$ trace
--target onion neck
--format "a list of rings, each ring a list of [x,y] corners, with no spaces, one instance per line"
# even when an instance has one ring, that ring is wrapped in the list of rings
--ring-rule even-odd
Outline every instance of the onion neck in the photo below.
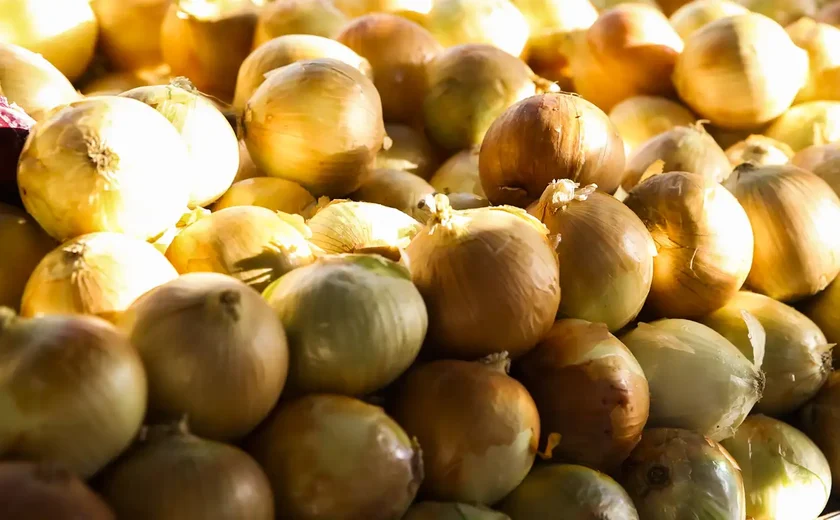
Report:
[[[434,228],[440,226],[447,228],[452,228],[454,213],[448,198],[445,194],[436,193],[434,194],[425,196],[418,204],[419,209],[429,211],[431,215],[427,223],[427,227]]]
[[[510,372],[511,362],[508,352],[504,351],[499,353],[489,355],[478,361],[487,367],[495,371],[506,375]]]
[[[585,201],[597,188],[597,184],[590,184],[582,188],[578,183],[568,179],[559,179],[551,182],[546,188],[540,198],[539,205],[543,208],[548,209],[553,213],[564,210],[573,201]]]

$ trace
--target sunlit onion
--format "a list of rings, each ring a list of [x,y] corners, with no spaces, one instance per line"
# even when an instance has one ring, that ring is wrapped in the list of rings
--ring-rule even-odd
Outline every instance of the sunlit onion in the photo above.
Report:
[[[428,211],[418,205],[427,196],[435,193],[435,189],[427,182],[418,176],[399,170],[379,169],[373,171],[364,181],[358,190],[351,194],[351,199],[380,204],[397,209],[419,220],[425,220],[429,216]]]
[[[156,85],[165,85],[171,80],[168,66],[163,65],[158,68],[132,71],[112,72],[96,77],[83,84],[81,91],[85,96],[114,96],[135,88]]]
[[[624,142],[627,157],[643,143],[677,126],[688,126],[695,122],[695,117],[688,109],[676,102],[663,97],[649,96],[635,96],[626,99],[613,107],[609,113],[609,117]]]
[[[420,18],[431,10],[433,0],[333,0],[334,5],[337,7],[349,17],[354,18],[370,13],[377,12],[399,13],[399,14],[410,18],[415,17]]]
[[[796,152],[813,145],[822,145],[840,141],[840,101],[813,101],[794,106],[779,117],[765,132],[767,136],[787,144]]]
[[[826,457],[831,470],[832,479],[836,482],[840,477],[840,428],[840,373],[836,372],[830,375],[827,381],[815,398],[804,407],[801,412],[801,423],[803,429],[816,444]]]
[[[265,173],[258,169],[253,162],[247,149],[246,145],[243,141],[239,141],[239,165],[237,174],[234,180],[234,184],[244,180],[259,177],[266,177]]]
[[[308,218],[314,210],[316,202],[313,196],[298,184],[278,178],[258,177],[241,181],[233,185],[213,206],[214,211],[236,206],[259,206],[272,210],[292,214],[298,214]]]
[[[719,19],[748,12],[747,8],[737,3],[727,0],[694,0],[677,9],[669,18],[671,24],[682,39],[687,40],[690,35],[706,25]]]
[[[437,153],[425,135],[423,131],[419,131],[409,126],[395,124],[385,126],[386,133],[391,142],[390,147],[381,149],[376,156],[375,167],[380,168],[406,171],[427,180],[432,176],[438,163]],[[477,159],[476,161],[476,173],[477,171]]]
[[[0,243],[7,244],[8,253],[0,257],[0,306],[5,306],[14,309],[19,309],[26,282],[38,264],[57,244],[41,230],[33,220],[23,211],[15,207],[0,204]]]
[[[834,159],[840,156],[840,143],[831,143],[822,145],[813,145],[803,149],[796,153],[791,159],[790,163],[805,170],[812,171],[822,164]]]
[[[349,19],[329,0],[276,0],[267,3],[261,8],[254,35],[253,45],[254,49],[275,38],[286,35],[313,35],[328,38],[334,38]]]
[[[505,514],[480,506],[451,502],[443,502],[423,501],[414,503],[402,518],[402,520],[511,520],[511,518]]]
[[[529,26],[523,14],[508,0],[435,0],[430,11],[424,17],[424,25],[444,47],[449,47],[465,44],[485,44],[492,45],[514,56],[519,56],[525,47],[529,37]]]
[[[471,193],[483,197],[484,193],[479,174],[479,151],[477,148],[459,152],[452,156],[440,166],[428,182],[438,191],[448,195],[452,193]]]
[[[802,307],[803,312],[815,323],[824,334],[828,342],[835,345],[840,342],[840,283],[835,279],[826,289],[820,292],[814,297],[806,302]],[[840,358],[840,348],[835,347],[832,351],[834,357]]]
[[[824,23],[819,23],[810,18],[802,18],[785,28],[794,43],[808,52],[810,61],[808,82],[799,93],[795,101],[799,102],[822,100],[840,100],[840,88],[836,85],[840,77],[840,71],[837,70],[840,65],[840,29]]]
[[[779,165],[788,163],[794,154],[792,149],[786,144],[771,138],[761,135],[749,135],[748,138],[729,147],[725,151],[731,165],[734,167],[746,162],[751,162],[758,165]]]
[[[98,45],[113,66],[119,70],[134,70],[157,65],[163,61],[160,33],[162,24],[172,0],[92,0],[91,4],[99,24],[99,36]]]
[[[818,0],[738,0],[738,3],[742,5],[751,11],[757,13],[767,16],[783,26],[789,25],[803,17],[809,17],[813,18],[816,14],[818,4]]]
[[[73,102],[81,97],[67,78],[57,69],[41,56],[16,45],[0,43],[0,91],[9,101],[18,105],[28,114],[37,120],[41,119],[54,107]]]

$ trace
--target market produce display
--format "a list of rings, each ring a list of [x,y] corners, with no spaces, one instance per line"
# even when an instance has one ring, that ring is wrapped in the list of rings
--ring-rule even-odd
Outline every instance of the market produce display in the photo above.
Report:
[[[0,0],[0,512],[1,520],[826,520],[840,518],[840,323],[840,0]]]

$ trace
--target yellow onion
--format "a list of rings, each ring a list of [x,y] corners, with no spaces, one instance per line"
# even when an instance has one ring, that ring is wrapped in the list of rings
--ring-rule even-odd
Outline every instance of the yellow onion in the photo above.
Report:
[[[3,420],[0,424],[0,455],[4,460],[15,459],[57,462],[85,479],[89,478],[126,449],[140,428],[146,408],[147,384],[140,358],[125,336],[107,322],[90,316],[49,316],[30,319],[19,318],[8,308],[0,309],[0,404]]]
[[[479,161],[481,182],[488,199],[494,204],[507,204],[524,207],[539,199],[550,181],[567,178],[582,185],[597,184],[599,190],[611,194],[619,187],[625,163],[624,145],[615,127],[605,113],[593,104],[578,96],[565,93],[552,93],[531,97],[513,105],[494,121],[481,145]]]
[[[356,68],[371,80],[373,78],[370,64],[367,60],[339,42],[319,36],[306,34],[292,34],[278,37],[259,46],[243,61],[237,76],[233,105],[236,110],[242,111],[253,94],[266,79],[266,75],[272,71],[295,62],[323,58],[331,58],[336,59]],[[283,4],[282,0],[268,5]]]
[[[471,193],[459,192],[455,192],[447,194],[451,207],[456,210],[461,210],[482,208],[489,207],[491,204],[485,197]]]
[[[654,96],[635,96],[626,99],[613,107],[609,113],[609,117],[624,142],[626,156],[630,157],[631,153],[642,144],[655,137],[675,127],[692,125],[696,119],[690,111],[680,104],[667,98]]]
[[[258,177],[236,182],[213,206],[214,211],[237,206],[258,206],[277,211],[309,217],[314,210],[316,202],[312,195],[298,184],[278,178]]]
[[[401,15],[409,17],[415,16],[420,17],[430,11],[434,0],[333,0],[334,5],[351,18],[355,18],[373,12],[381,12],[398,13]]]
[[[787,164],[795,153],[787,144],[762,135],[753,134],[743,140],[728,147],[725,151],[731,165],[734,167],[746,162],[750,162],[757,165],[778,165]]]
[[[343,196],[355,190],[372,167],[377,153],[382,146],[385,134],[380,97],[373,83],[355,68],[335,59],[325,58],[297,62],[275,70],[257,89],[246,105],[243,117],[244,138],[254,163],[268,175],[298,182],[316,196],[325,195],[332,197]]]
[[[328,38],[334,38],[349,19],[329,0],[276,0],[266,3],[260,10],[253,41],[253,48],[257,48],[267,42],[275,38],[286,35],[313,35]]]
[[[746,13],[750,11],[744,6],[729,0],[693,0],[676,10],[669,18],[671,24],[682,39],[686,40],[699,29],[712,22],[722,18]]]
[[[246,145],[243,141],[239,141],[239,165],[237,173],[233,183],[235,184],[243,180],[260,177],[265,177],[264,173],[256,167],[251,158]]]
[[[807,101],[826,100],[840,100],[840,88],[836,85],[840,77],[840,71],[837,70],[840,65],[840,29],[828,24],[817,22],[810,18],[802,18],[785,28],[794,43],[808,52],[810,60],[809,74],[808,81],[799,93],[796,100],[798,103]]]
[[[792,301],[813,295],[824,289],[840,273],[840,236],[835,232],[840,219],[840,200],[828,184],[816,175],[791,165],[757,167],[746,163],[737,168],[730,177],[732,191],[748,215],[755,238],[755,252],[747,283],[750,288],[780,301]]]
[[[672,172],[651,177],[634,188],[624,202],[645,224],[656,245],[657,253],[653,261],[653,280],[647,306],[656,316],[675,317],[689,317],[702,316],[722,306],[737,293],[746,280],[753,261],[754,240],[748,216],[733,195],[715,181],[697,174],[682,172]]]
[[[386,133],[391,142],[391,147],[380,149],[376,157],[375,165],[376,169],[388,169],[405,171],[427,180],[432,176],[438,163],[437,153],[423,132],[406,125],[393,124],[384,126]]]
[[[540,415],[542,435],[548,451],[552,453],[554,459],[584,465],[606,471],[613,471],[626,459],[639,441],[648,418],[650,403],[648,384],[641,367],[630,352],[603,324],[574,319],[559,320],[536,347],[519,360],[515,368],[515,374],[534,398]],[[560,438],[555,447],[552,442],[552,435]]]
[[[612,196],[595,191],[594,185],[578,189],[574,182],[566,179],[550,183],[539,201],[529,206],[528,212],[542,221],[551,233],[561,236],[556,248],[560,267],[560,285],[562,297],[559,309],[560,316],[583,319],[604,324],[612,331],[618,330],[634,319],[641,310],[649,293],[653,277],[656,247],[644,223],[626,206]]]
[[[830,1],[822,4],[816,15],[816,21],[823,23],[829,24],[835,27],[840,27],[840,2],[834,1]]]
[[[131,71],[160,64],[163,60],[160,34],[163,21],[172,0],[92,0],[91,5],[99,23],[99,35],[98,46],[114,68]]]
[[[428,211],[418,206],[427,196],[435,193],[435,189],[428,182],[417,176],[400,170],[382,169],[376,169],[368,176],[357,191],[351,194],[351,199],[379,204],[397,209],[419,220],[425,220],[428,216]]]
[[[57,245],[24,211],[12,206],[0,203],[0,243],[5,244],[7,249],[6,254],[0,256],[0,305],[14,309],[19,309],[26,282],[38,264],[48,253],[54,249]]]
[[[443,49],[431,33],[419,25],[400,16],[386,13],[373,13],[357,18],[344,27],[336,39],[367,59],[372,66],[374,83],[381,96],[384,118],[390,122],[416,123],[422,121],[422,104],[427,93],[427,66]]]
[[[731,436],[760,398],[763,386],[763,376],[759,368],[728,340],[707,326],[683,319],[663,319],[648,324],[644,323],[619,338],[635,356],[647,377],[650,394],[650,412],[648,425],[652,427],[685,428],[717,440]]]
[[[766,136],[788,144],[796,153],[812,145],[822,145],[840,141],[840,101],[812,101],[791,107],[770,125],[765,132]]]
[[[96,97],[72,103],[35,127],[24,147],[18,167],[18,184],[23,202],[27,210],[49,235],[62,241],[88,233],[103,231],[119,232],[145,239],[153,238],[175,223],[186,210],[189,198],[191,165],[186,145],[173,125],[153,109],[136,100],[117,97]]]
[[[677,60],[673,78],[676,89],[680,96],[694,112],[718,126],[735,129],[751,129],[775,119],[788,109],[807,80],[808,70],[808,53],[795,45],[781,26],[769,18],[756,13],[747,13],[719,19],[706,25],[695,32],[687,39],[684,50]]]
[[[757,128],[749,129],[740,129],[736,130],[719,127],[709,124],[707,120],[701,120],[704,124],[704,129],[712,136],[722,149],[726,149],[736,144],[749,138],[750,135],[759,134],[763,135],[763,133],[769,125],[763,125]]]
[[[809,171],[812,171],[821,165],[840,156],[840,142],[821,145],[812,145],[797,152],[791,159],[790,164]]]
[[[801,412],[801,421],[803,429],[816,444],[826,457],[831,470],[832,479],[836,482],[840,479],[840,433],[840,373],[834,372],[829,377],[827,381],[814,399],[804,406]]]
[[[320,258],[314,263],[284,276],[265,290],[264,297],[276,312],[289,338],[291,364],[289,386],[295,393],[314,393],[321,392],[364,396],[385,387],[399,377],[415,360],[425,337],[428,321],[425,305],[406,268],[382,257],[373,255],[333,255]]]
[[[784,422],[761,415],[754,415],[745,420],[733,437],[722,441],[722,445],[734,458],[741,470],[746,493],[746,517],[753,520],[788,520],[815,519],[822,512],[828,501],[832,486],[831,472],[826,458],[816,445],[802,432]]]
[[[609,476],[584,466],[565,464],[539,466],[534,469],[514,491],[506,497],[499,507],[516,520],[542,520],[553,517],[574,518],[595,518],[633,520],[640,520],[632,500],[625,490]]]
[[[164,254],[175,237],[185,228],[193,224],[198,220],[211,214],[210,210],[199,207],[183,214],[181,218],[176,224],[165,231],[153,240],[149,241],[154,247]]]
[[[425,477],[420,491],[429,498],[487,505],[499,501],[520,484],[531,468],[537,451],[540,434],[540,423],[536,405],[526,389],[506,373],[509,362],[503,355],[480,362],[441,360],[418,366],[409,372],[398,389],[394,402],[394,416],[410,435],[416,437],[422,447]]]
[[[277,518],[293,518],[297,520],[320,520],[346,518],[365,518],[371,520],[389,520],[401,517],[413,500],[423,476],[423,468],[419,446],[407,436],[404,430],[380,408],[349,397],[320,394],[282,403],[257,432],[251,442],[249,450],[267,473],[274,493]]]
[[[786,26],[795,22],[803,17],[808,17],[812,18],[816,15],[818,4],[821,0],[738,0],[738,3],[755,13],[759,13],[772,19],[781,25]]]
[[[179,273],[212,272],[230,275],[259,291],[287,272],[310,263],[315,259],[307,241],[309,232],[300,216],[270,211],[265,208],[253,206],[237,206],[220,210],[187,226],[174,238],[166,252],[166,256]]]
[[[818,176],[827,182],[832,189],[840,196],[840,157],[834,157],[836,158],[829,159],[813,168],[811,171]]]
[[[231,99],[234,93],[237,73],[242,63],[251,51],[257,18],[256,8],[251,0],[174,0],[162,23],[160,40],[164,60],[171,68],[174,75],[187,77],[201,91],[227,101]]]
[[[491,510],[485,507],[452,502],[443,502],[423,501],[414,503],[402,518],[402,520],[511,520],[511,518],[503,513]]]
[[[424,17],[424,25],[443,46],[448,47],[466,44],[488,44],[514,56],[519,56],[524,50],[529,37],[529,28],[527,20],[514,4],[507,0],[434,0],[431,9]]]
[[[162,66],[155,69],[116,72],[112,72],[96,77],[89,82],[85,82],[81,92],[86,96],[115,96],[132,89],[155,85],[164,85],[170,81],[168,67]]]
[[[28,114],[37,120],[43,119],[47,112],[55,107],[76,101],[81,97],[67,78],[57,69],[41,56],[16,45],[0,43],[0,91],[10,102],[18,105]]]
[[[481,197],[485,197],[479,174],[479,148],[474,148],[456,153],[440,166],[429,181],[433,188],[437,191],[448,195],[454,193],[470,193]]]
[[[274,520],[273,496],[267,476],[259,466],[248,454],[233,446],[200,438],[188,433],[185,420],[176,425],[153,426],[144,429],[139,442],[107,470],[103,478],[103,495],[112,506],[121,520],[183,520],[189,518],[217,518],[221,520],[247,519],[252,520]]]
[[[687,0],[592,0],[593,4],[599,12],[602,12],[622,4],[633,3],[648,5],[661,9],[667,16],[677,8],[684,4]],[[665,8],[669,3],[674,3],[679,4],[674,8],[667,10]]]
[[[816,324],[825,335],[827,341],[833,344],[840,342],[840,283],[835,279],[827,288],[805,303],[802,309],[805,314]],[[832,350],[834,358],[840,358],[840,348],[835,348]]]
[[[440,355],[453,358],[473,359],[505,350],[515,357],[529,351],[551,329],[561,297],[558,275],[558,262],[547,228],[538,220],[520,209],[507,206],[458,211],[452,209],[446,196],[440,194],[428,198],[424,204],[432,215],[423,229],[413,239],[406,250],[410,263],[414,282],[425,299],[429,314],[429,343]]]

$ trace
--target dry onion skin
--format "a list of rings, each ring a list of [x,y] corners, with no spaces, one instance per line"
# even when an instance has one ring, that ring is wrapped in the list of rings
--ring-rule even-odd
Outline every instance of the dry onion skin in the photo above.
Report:
[[[719,308],[735,295],[747,279],[753,260],[754,239],[748,215],[731,193],[711,179],[693,173],[671,172],[651,177],[635,187],[624,202],[644,222],[656,245],[657,253],[653,260],[653,283],[645,306],[657,316],[680,318],[701,316]]]
[[[380,408],[349,397],[324,394],[317,394],[282,403],[256,433],[249,444],[249,451],[267,472],[274,494],[277,517],[301,520],[320,520],[344,518],[366,518],[370,520],[389,520],[401,517],[413,501],[423,476],[423,465],[419,446],[409,438],[404,429]]]
[[[92,0],[91,5],[99,24],[99,33],[98,46],[114,68],[129,71],[156,66],[163,61],[160,33],[162,24],[172,0]]]
[[[513,105],[494,121],[481,145],[479,163],[482,187],[491,203],[525,207],[540,198],[548,184],[557,179],[567,178],[582,185],[596,184],[599,190],[611,194],[617,189],[621,181],[625,164],[624,145],[615,127],[606,114],[593,104],[578,96],[565,93],[550,93],[531,97]]]
[[[481,197],[485,196],[479,173],[479,148],[474,148],[469,150],[464,150],[453,155],[438,168],[429,181],[435,190],[448,195],[454,193],[470,193]]]
[[[609,472],[616,469],[629,455],[639,441],[648,418],[650,399],[648,384],[643,371],[631,353],[603,324],[573,319],[559,320],[536,347],[519,360],[514,368],[514,374],[524,385],[536,402],[540,417],[543,441],[555,460],[579,464]],[[552,440],[554,435],[559,435],[559,441],[555,447]]]
[[[380,149],[376,156],[375,167],[380,168],[406,171],[428,181],[439,163],[436,151],[422,130],[418,130],[406,125],[391,124],[385,126],[386,133],[391,142],[390,147]]]
[[[324,58],[293,63],[274,71],[256,90],[246,105],[243,117],[244,139],[254,163],[268,175],[297,182],[316,196],[341,197],[357,189],[365,175],[372,169],[377,153],[382,146],[385,134],[380,97],[373,83],[355,68],[335,59]]]
[[[451,502],[423,501],[414,503],[402,518],[402,520],[512,520],[508,515],[480,506]]]
[[[840,437],[837,433],[840,429],[840,373],[835,372],[830,375],[827,381],[813,400],[806,404],[800,413],[802,427],[804,431],[820,449],[827,459],[830,467],[833,481],[837,482],[840,478]]]
[[[480,362],[445,360],[419,365],[408,373],[397,390],[394,402],[394,418],[422,445],[425,476],[421,488],[421,494],[433,499],[489,505],[498,502],[520,484],[531,468],[537,451],[540,434],[539,416],[535,403],[524,387],[505,372],[509,362],[503,355]]]
[[[754,233],[755,252],[747,283],[749,287],[774,299],[785,302],[798,300],[815,294],[824,289],[840,272],[840,238],[835,231],[840,218],[840,200],[828,184],[816,175],[791,165],[756,167],[747,163],[735,169],[727,182],[748,216]],[[803,199],[808,201],[807,207],[802,205]]]
[[[837,86],[837,81],[840,77],[837,69],[840,65],[840,29],[828,24],[817,22],[810,18],[802,18],[785,28],[794,43],[808,52],[810,61],[808,81],[797,97],[797,103],[821,100],[840,100],[840,90]]]
[[[40,261],[58,245],[22,210],[5,204],[0,204],[0,243],[9,245],[8,253],[0,257],[0,305],[18,310],[20,306],[26,283]]]
[[[37,120],[42,119],[52,108],[79,100],[81,97],[67,78],[54,66],[41,56],[21,47],[12,44],[0,43],[0,90],[9,101],[18,105],[28,114]]]
[[[313,35],[326,38],[334,38],[348,21],[347,17],[335,6],[331,0],[277,0],[267,3],[261,7],[254,35],[253,44],[254,49],[278,37],[289,35]]]
[[[822,145],[840,141],[840,101],[813,101],[797,105],[789,109],[771,124],[765,132],[766,136],[788,144],[796,153],[812,145]]]
[[[296,183],[282,179],[265,177],[256,177],[238,182],[230,187],[220,199],[213,206],[214,211],[237,206],[257,206],[289,214],[298,214],[306,218],[315,210],[316,199],[306,190]]]
[[[734,144],[726,149],[725,152],[730,162],[731,166],[735,167],[746,162],[750,162],[760,166],[767,165],[779,165],[786,164],[790,161],[794,154],[793,150],[786,144],[771,138],[758,134],[753,134],[746,139]]]
[[[428,213],[425,209],[418,206],[426,197],[435,193],[435,189],[426,181],[410,173],[398,170],[382,169],[376,169],[368,176],[357,191],[350,195],[352,199],[379,204],[397,209],[419,220],[424,220],[428,217]]]
[[[551,233],[562,237],[554,250],[558,253],[561,296],[559,316],[582,319],[605,324],[611,332],[621,329],[639,314],[650,291],[653,278],[656,247],[644,223],[626,206],[612,196],[595,191],[594,184],[580,189],[573,181],[566,179],[550,183],[539,201],[529,206],[528,212],[542,221]]]
[[[688,38],[675,66],[673,80],[679,95],[694,112],[718,126],[734,129],[751,129],[773,120],[787,110],[806,81],[808,72],[808,57],[806,51],[796,46],[781,26],[769,18],[756,13],[746,13],[716,20],[699,29]]]
[[[667,98],[655,96],[632,96],[615,105],[609,112],[609,117],[625,144],[625,153],[627,157],[642,144],[655,137],[678,126],[688,126],[694,123],[696,119],[689,110],[677,102]]]
[[[783,26],[787,26],[804,17],[815,17],[818,7],[825,0],[738,0],[738,3],[755,13],[759,13],[772,19]]]
[[[117,233],[92,233],[66,242],[46,255],[37,266],[28,280],[21,302],[21,315],[26,316],[35,316],[47,314],[87,314],[114,321],[142,294],[177,277],[177,272],[162,254],[149,243]]]
[[[8,309],[2,309],[0,323],[0,400],[4,419],[0,425],[0,456],[4,459],[20,459],[57,462],[85,479],[92,476],[127,448],[139,430],[146,410],[147,384],[141,360],[124,335],[107,322],[90,316],[50,316],[27,319],[17,317]]]
[[[434,0],[431,10],[423,17],[424,25],[445,48],[466,44],[484,44],[491,45],[513,56],[519,56],[525,48],[529,37],[529,28],[527,20],[515,5],[508,0]]]
[[[697,30],[714,21],[731,16],[747,13],[748,9],[738,3],[727,0],[694,0],[685,4],[670,15],[669,21],[681,38],[685,41]]]

